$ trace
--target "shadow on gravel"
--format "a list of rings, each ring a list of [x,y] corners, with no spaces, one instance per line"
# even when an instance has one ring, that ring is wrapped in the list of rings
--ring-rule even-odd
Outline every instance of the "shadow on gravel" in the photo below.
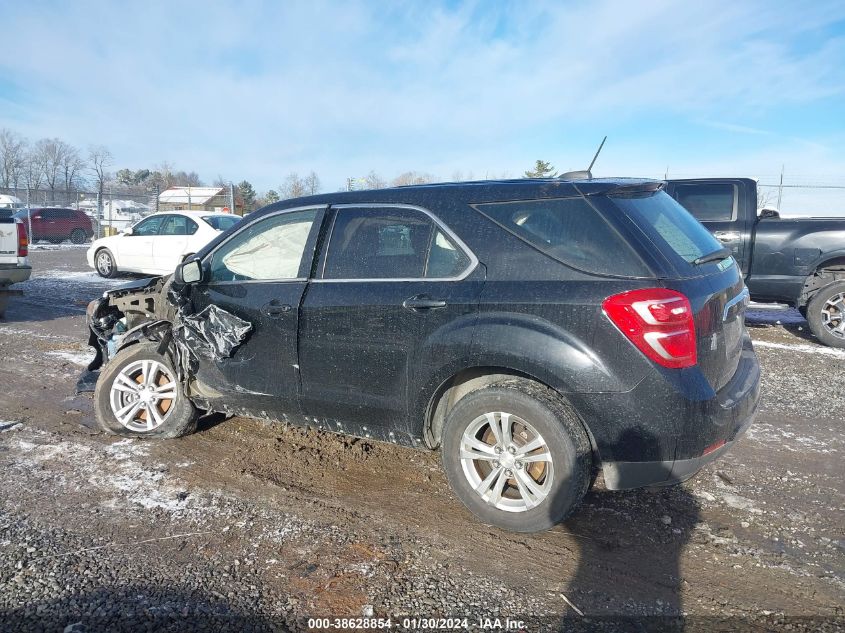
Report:
[[[584,616],[570,609],[561,622],[561,631],[683,631],[685,627],[682,596],[685,584],[680,569],[680,558],[700,518],[700,507],[695,497],[682,486],[671,486],[614,492],[598,489],[589,494],[576,514],[564,526],[579,542],[578,566],[564,594]],[[628,430],[620,439],[619,444],[643,443],[643,454],[649,454],[647,447],[656,445],[657,439],[641,428],[635,433]],[[670,467],[665,467],[661,479],[669,478]]]
[[[235,606],[222,597],[218,597],[199,591],[190,591],[158,584],[154,586],[142,585],[98,588],[90,592],[49,601],[38,602],[16,609],[0,611],[0,627],[4,631],[64,631],[68,633],[84,633],[122,631],[172,631],[269,632],[298,630],[297,623],[245,611],[239,606]]]

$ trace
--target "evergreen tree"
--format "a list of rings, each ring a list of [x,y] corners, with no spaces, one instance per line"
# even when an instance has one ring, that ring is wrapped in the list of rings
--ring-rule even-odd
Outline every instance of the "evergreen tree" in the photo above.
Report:
[[[237,185],[237,188],[243,200],[245,209],[251,210],[256,200],[256,193],[252,185],[248,181],[244,180]]]
[[[524,178],[551,178],[556,176],[556,170],[549,162],[538,159],[535,163],[534,169],[529,171],[524,171]]]

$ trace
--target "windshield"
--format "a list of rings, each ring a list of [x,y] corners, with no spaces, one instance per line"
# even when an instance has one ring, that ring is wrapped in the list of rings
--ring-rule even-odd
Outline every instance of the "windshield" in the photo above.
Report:
[[[611,197],[612,201],[635,220],[638,225],[660,246],[664,245],[688,263],[692,263],[701,257],[718,251],[723,247],[702,224],[698,222],[692,215],[665,192],[661,191],[653,194],[639,194]]]
[[[202,219],[216,230],[221,231],[227,230],[238,223],[242,219],[238,216],[226,215],[224,216],[204,216]]]

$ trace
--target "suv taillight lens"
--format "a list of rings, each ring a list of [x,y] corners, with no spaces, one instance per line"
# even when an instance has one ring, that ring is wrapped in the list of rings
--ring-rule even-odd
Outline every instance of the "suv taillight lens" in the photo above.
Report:
[[[28,238],[25,226],[21,222],[17,223],[18,247],[18,257],[28,257]]]
[[[697,362],[695,326],[690,302],[684,295],[668,289],[650,288],[626,292],[608,297],[602,304],[603,310],[608,317],[632,343],[650,359],[667,368],[681,368],[694,366]]]

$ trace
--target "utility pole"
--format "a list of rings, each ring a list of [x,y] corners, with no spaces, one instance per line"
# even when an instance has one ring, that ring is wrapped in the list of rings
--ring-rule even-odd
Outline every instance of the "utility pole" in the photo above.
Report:
[[[784,169],[785,165],[782,164],[782,168],[780,176],[780,180],[778,192],[778,202],[777,207],[779,212],[781,209],[782,193],[783,187],[783,183]]]
[[[234,192],[234,187],[232,182],[230,181],[228,185],[229,207],[231,213],[236,215],[235,201]]]

